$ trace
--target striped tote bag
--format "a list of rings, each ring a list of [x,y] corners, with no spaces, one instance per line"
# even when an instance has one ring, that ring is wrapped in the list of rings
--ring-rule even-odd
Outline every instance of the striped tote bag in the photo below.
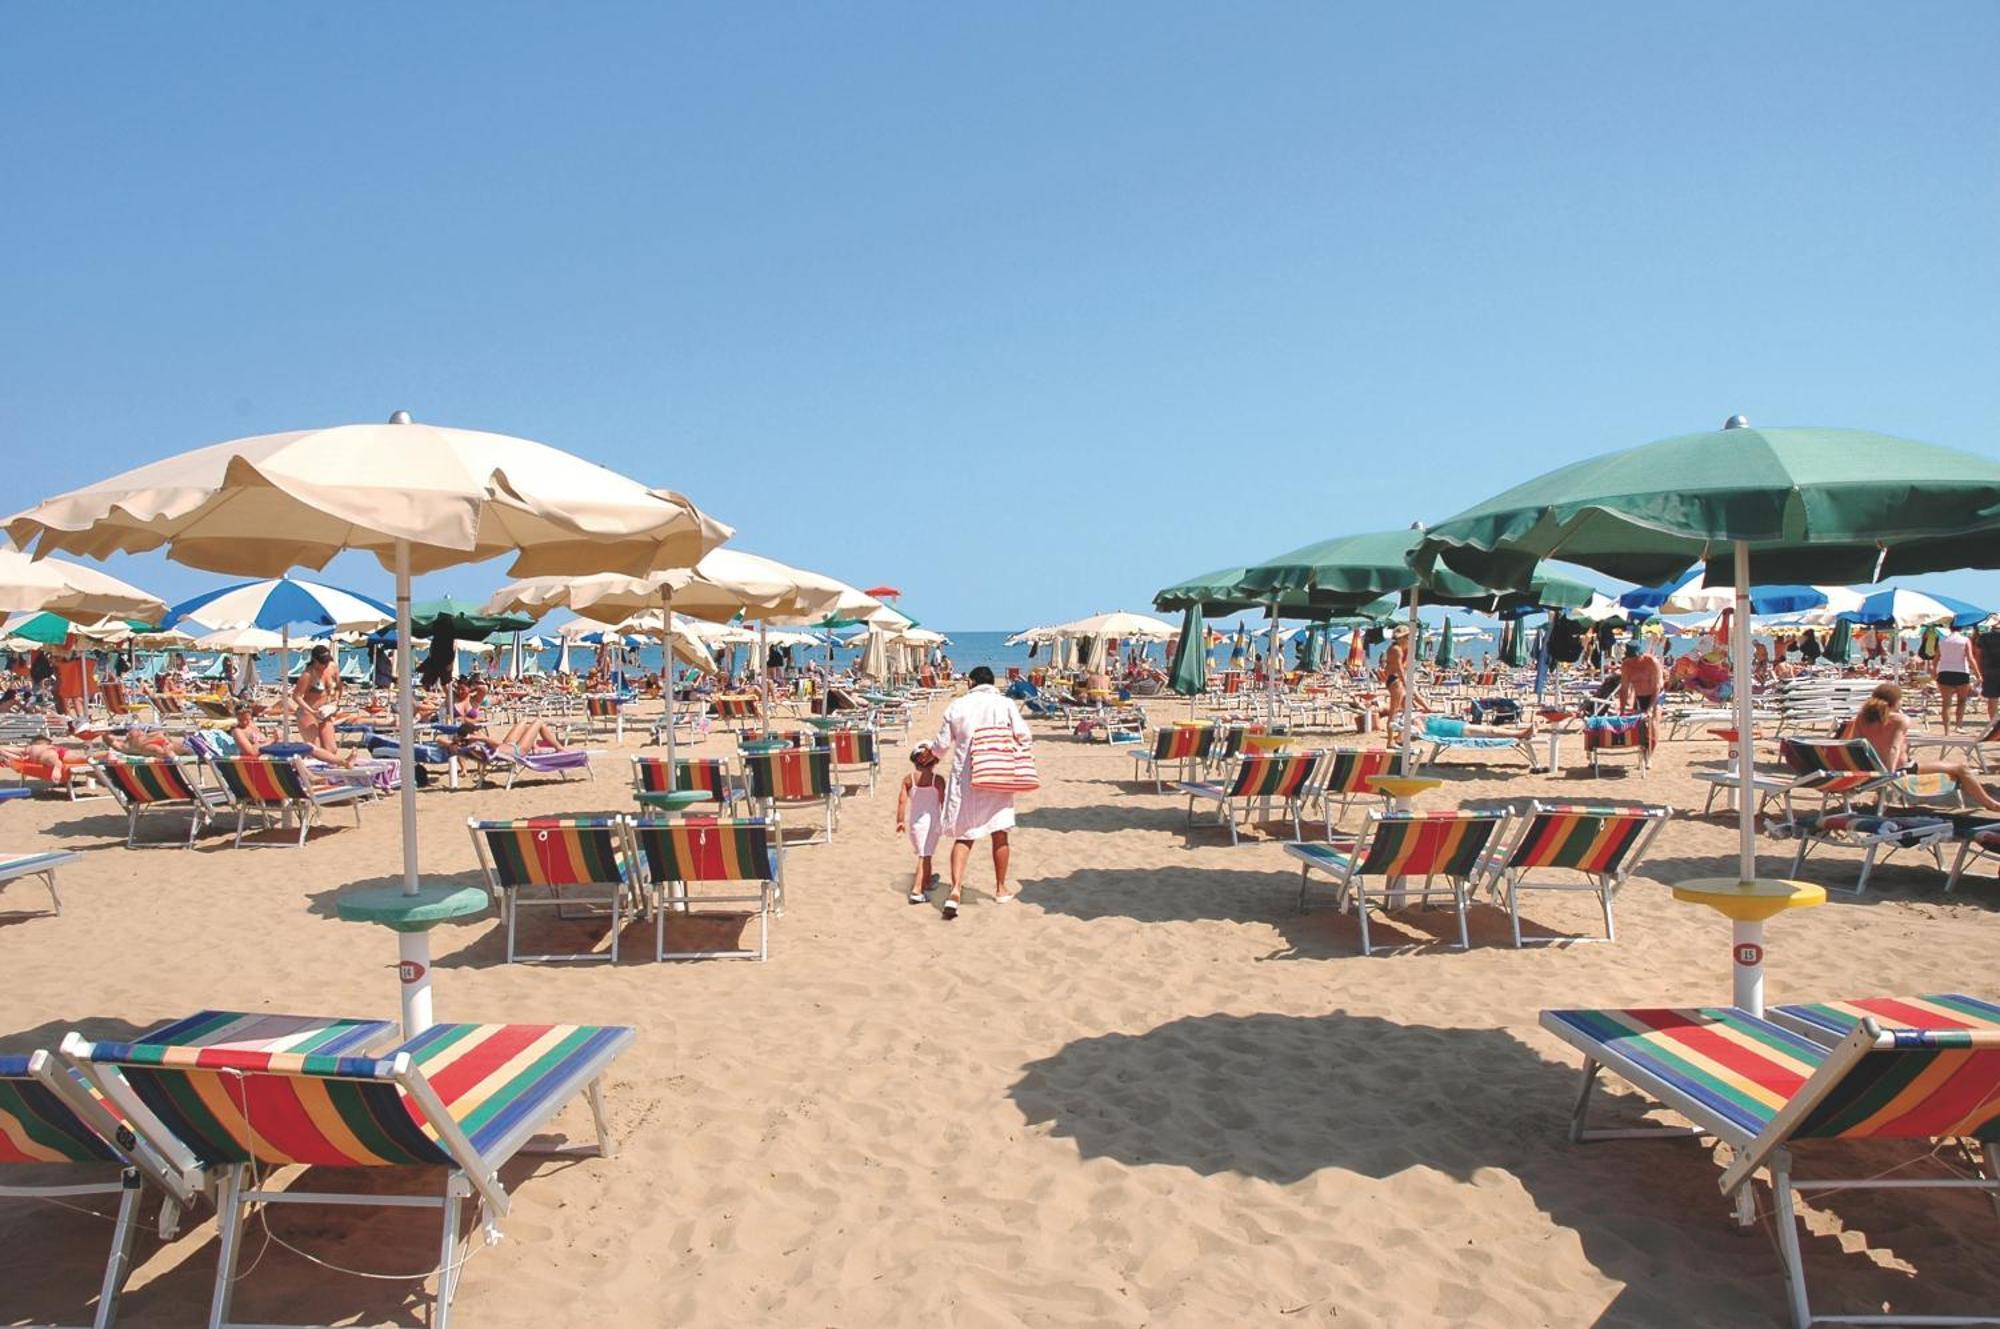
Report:
[[[1006,724],[979,728],[973,732],[968,749],[969,782],[974,789],[1014,793],[1033,792],[1039,788],[1039,778],[1031,749]]]

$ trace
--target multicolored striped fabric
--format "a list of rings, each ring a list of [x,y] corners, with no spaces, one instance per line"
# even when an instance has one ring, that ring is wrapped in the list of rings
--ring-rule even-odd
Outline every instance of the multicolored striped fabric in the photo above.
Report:
[[[1631,809],[1578,807],[1537,808],[1526,831],[1506,861],[1509,869],[1560,868],[1607,876],[1618,872],[1627,856],[1658,818]]]
[[[1441,811],[1437,812],[1394,812],[1374,815],[1372,833],[1358,870],[1362,875],[1471,877],[1505,814],[1498,812]]]
[[[496,884],[505,890],[525,886],[598,885],[624,883],[628,877],[619,819],[607,817],[581,818],[553,817],[470,822],[471,833],[484,850]]]
[[[1893,1046],[1867,1051],[1791,1132],[1795,1138],[1974,1139],[2000,1143],[2000,1030],[1893,1030]]]
[[[1156,731],[1151,753],[1153,759],[1160,762],[1192,760],[1206,756],[1213,743],[1214,730],[1208,726],[1174,725]]]
[[[212,759],[211,764],[222,784],[238,802],[263,806],[275,806],[311,800],[310,786],[293,761],[277,758],[220,757]]]
[[[1780,741],[1780,755],[1787,767],[1806,780],[1813,790],[1829,793],[1848,792],[1873,783],[1890,774],[1871,742],[1865,739],[1809,739],[1785,738]]]
[[[1651,749],[1654,745],[1652,727],[1648,716],[1643,715],[1591,717],[1585,721],[1584,732],[1585,750],[1640,748]]]
[[[1582,1045],[1597,1044],[1653,1076],[1732,1127],[1745,1142],[1761,1133],[1825,1060],[1826,1049],[1770,1023],[1724,1008],[1543,1011],[1542,1024],[1561,1034],[1564,1026],[1584,1038]]]
[[[1318,761],[1318,753],[1256,753],[1243,756],[1228,795],[1233,798],[1294,798],[1308,781]]]
[[[612,696],[592,695],[585,698],[586,716],[595,719],[611,719],[617,717],[623,706],[622,699]]]
[[[84,1121],[29,1071],[30,1055],[0,1056],[0,1165],[63,1162],[116,1162],[119,1157]]]
[[[751,795],[761,800],[812,800],[827,797],[832,789],[832,766],[830,749],[821,747],[744,754],[742,758]]]
[[[96,766],[110,787],[122,796],[125,803],[139,805],[196,801],[197,795],[187,771],[171,758],[147,758],[127,760],[107,759]]]
[[[633,763],[641,792],[655,794],[684,791],[707,793],[719,802],[725,799],[730,787],[727,762],[719,758],[676,758],[674,764],[674,778],[669,788],[667,764],[664,758],[634,757]]]
[[[764,819],[688,818],[668,822],[638,821],[632,826],[635,839],[653,881],[689,882],[775,880],[771,844],[771,823]]]
[[[876,735],[868,730],[837,728],[826,731],[823,735],[832,755],[832,761],[839,765],[874,765],[877,759]]]
[[[1367,783],[1374,777],[1393,773],[1399,754],[1395,749],[1332,750],[1324,754],[1326,762],[1319,781],[1330,795],[1368,794],[1377,792]]]
[[[451,1165],[455,1160],[438,1144],[438,1131],[394,1080],[398,1054],[407,1054],[477,1151],[483,1149],[544,1109],[577,1067],[629,1033],[618,1027],[539,1025],[436,1025],[380,1058],[135,1044],[94,1046],[89,1061],[116,1067],[138,1096],[204,1165],[250,1162],[336,1166]]]
[[[713,712],[717,717],[739,719],[753,717],[760,713],[759,700],[755,695],[749,696],[715,696],[711,702]]]
[[[2000,1031],[2000,1005],[1962,994],[1941,994],[1906,998],[1887,997],[1817,1003],[1791,1004],[1774,1008],[1773,1015],[1800,1026],[1806,1026],[1834,1041],[1844,1037],[1866,1016],[1875,1019],[1882,1028],[1939,1031]]]

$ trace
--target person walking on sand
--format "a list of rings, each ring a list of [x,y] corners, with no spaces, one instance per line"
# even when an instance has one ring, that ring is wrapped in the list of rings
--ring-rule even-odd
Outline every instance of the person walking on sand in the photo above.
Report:
[[[1015,823],[1012,792],[974,787],[971,783],[970,750],[974,734],[988,728],[1005,727],[1025,746],[1033,736],[1014,703],[995,688],[993,670],[982,664],[967,672],[970,689],[947,706],[935,736],[926,746],[941,756],[948,748],[951,762],[942,809],[943,834],[953,841],[949,860],[950,894],[942,909],[946,920],[955,919],[959,911],[964,875],[975,839],[991,838],[996,902],[1007,905],[1017,898],[1006,886],[1010,855],[1009,834]]]
[[[918,747],[909,755],[914,770],[905,776],[899,788],[896,827],[898,833],[907,833],[917,861],[914,883],[907,897],[910,904],[926,904],[934,884],[933,859],[942,834],[942,804],[943,782],[937,771],[938,755],[928,747]]]

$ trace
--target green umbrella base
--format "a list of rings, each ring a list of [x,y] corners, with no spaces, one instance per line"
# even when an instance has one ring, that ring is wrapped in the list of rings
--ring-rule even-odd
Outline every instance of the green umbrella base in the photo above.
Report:
[[[345,893],[336,899],[336,914],[343,920],[379,923],[399,933],[425,932],[443,923],[485,912],[489,903],[487,893],[478,887],[462,886],[425,886],[414,895],[405,894],[399,885]]]
[[[713,796],[706,790],[683,790],[670,792],[649,792],[636,794],[636,799],[644,807],[650,810],[664,812],[677,812],[700,803],[713,801]]]

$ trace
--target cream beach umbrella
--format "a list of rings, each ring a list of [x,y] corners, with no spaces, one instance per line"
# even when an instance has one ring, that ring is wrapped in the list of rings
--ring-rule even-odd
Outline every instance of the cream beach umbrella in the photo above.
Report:
[[[396,580],[398,749],[406,755],[415,747],[409,625],[412,574],[513,553],[512,576],[638,573],[693,565],[732,533],[679,494],[647,486],[545,444],[499,434],[416,423],[399,411],[385,424],[354,424],[252,437],[200,448],[50,499],[7,520],[6,533],[22,549],[95,556],[162,549],[175,561],[214,572],[254,577],[278,577],[297,567],[318,569],[345,549],[371,551]],[[420,886],[414,781],[404,779],[401,794],[403,856],[400,899],[384,899],[384,892],[350,892],[340,903],[342,916],[383,921],[400,933],[404,1031],[413,1035],[431,1024],[429,927],[471,909],[470,888]]]
[[[648,637],[666,642],[670,648],[672,658],[709,674],[716,673],[716,664],[709,647],[695,629],[695,621],[674,614],[663,632],[661,610],[654,609],[629,616],[613,626],[612,631],[625,636]]]
[[[280,650],[285,643],[279,632],[248,625],[236,624],[218,627],[197,637],[192,644],[192,649],[233,654],[253,654]]]
[[[1116,611],[1096,615],[1059,625],[1051,630],[1054,634],[1071,638],[1098,637],[1129,641],[1167,641],[1177,630],[1174,625],[1150,616],[1124,611]]]
[[[35,559],[17,549],[0,547],[0,614],[47,611],[75,621],[93,622],[110,616],[156,624],[163,620],[168,609],[163,601],[106,573],[58,558]]]

